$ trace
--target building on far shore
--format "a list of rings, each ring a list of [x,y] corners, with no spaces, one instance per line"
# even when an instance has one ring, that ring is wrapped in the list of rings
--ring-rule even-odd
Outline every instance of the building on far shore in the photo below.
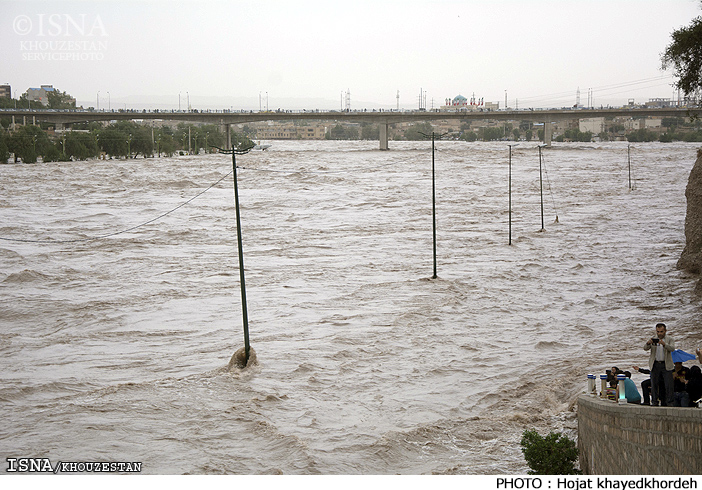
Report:
[[[599,135],[605,131],[605,117],[598,117],[596,118],[587,118],[579,120],[579,131],[584,132],[589,132],[595,135]]]
[[[27,91],[27,97],[29,101],[33,101],[42,103],[42,105],[47,106],[49,105],[48,94],[49,92],[53,92],[55,90],[52,85],[41,85],[41,88],[29,88]]]
[[[11,86],[8,84],[3,84],[5,85],[0,85],[0,97],[12,98],[11,97]]]
[[[308,125],[299,126],[292,124],[275,124],[272,122],[264,126],[258,126],[256,129],[256,138],[269,140],[272,139],[324,139],[326,132],[326,126],[322,124]]]
[[[55,92],[60,95],[66,95],[61,93],[51,85],[41,85],[41,88],[28,88],[27,93],[28,100],[40,102],[42,105],[47,106],[49,105],[49,101],[48,94]],[[75,98],[70,98],[70,95],[64,102],[72,103],[74,107],[76,102]]]

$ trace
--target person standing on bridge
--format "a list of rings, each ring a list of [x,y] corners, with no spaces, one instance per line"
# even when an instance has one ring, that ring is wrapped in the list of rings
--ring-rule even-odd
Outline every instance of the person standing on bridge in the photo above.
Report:
[[[663,323],[656,324],[656,336],[649,339],[644,346],[644,351],[650,351],[649,364],[651,372],[651,406],[659,406],[658,385],[661,381],[658,377],[662,375],[662,378],[667,406],[673,406],[673,374],[674,364],[672,358],[672,353],[675,349],[675,343],[672,337],[667,334],[667,326]]]

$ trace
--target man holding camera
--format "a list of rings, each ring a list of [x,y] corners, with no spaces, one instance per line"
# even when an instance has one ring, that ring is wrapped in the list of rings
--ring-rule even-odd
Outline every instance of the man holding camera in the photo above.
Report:
[[[656,325],[656,336],[648,340],[644,346],[644,350],[650,350],[649,364],[651,372],[651,406],[659,406],[658,393],[658,384],[662,378],[667,406],[673,406],[673,374],[674,364],[672,358],[672,353],[675,349],[674,339],[667,335],[667,326],[661,322]]]

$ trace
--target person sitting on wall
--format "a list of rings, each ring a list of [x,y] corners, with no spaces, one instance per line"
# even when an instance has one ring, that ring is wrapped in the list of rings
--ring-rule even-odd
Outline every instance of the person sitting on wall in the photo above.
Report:
[[[642,393],[643,397],[643,405],[650,405],[651,381],[650,376],[649,378],[641,382]],[[665,401],[665,394],[663,385],[662,380],[658,383],[659,391],[659,398],[662,402],[662,406],[666,406]],[[651,372],[649,369],[641,368],[637,366],[632,366],[632,368],[642,374],[649,374],[649,376]]]
[[[690,399],[689,394],[686,390],[686,382],[688,377],[689,369],[680,362],[675,362],[673,374],[674,382],[674,401],[673,406],[680,407],[688,407]]]
[[[638,391],[635,383],[631,379],[631,372],[625,370],[623,374],[627,377],[623,381],[623,386],[625,390],[625,396],[628,403],[639,404],[641,403],[641,396]]]
[[[687,380],[685,380],[686,388],[689,398],[689,406],[696,407],[700,406],[697,402],[702,396],[702,371],[699,366],[694,365],[689,370],[689,375]]]
[[[616,387],[617,383],[616,375],[614,375],[612,370],[610,369],[611,370],[606,370],[606,376],[607,374],[606,382],[608,383],[609,387]],[[614,369],[616,370],[616,366]]]
[[[617,375],[622,374],[623,374],[623,370],[622,372],[618,367],[614,366],[610,370],[606,370],[607,378],[607,383],[608,381],[610,387],[612,388],[616,388],[617,384],[618,384]]]

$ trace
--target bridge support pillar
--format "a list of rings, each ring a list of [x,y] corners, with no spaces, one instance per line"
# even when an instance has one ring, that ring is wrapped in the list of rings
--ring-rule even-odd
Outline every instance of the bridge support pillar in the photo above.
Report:
[[[544,123],[544,143],[547,147],[551,147],[552,137],[552,122],[548,121]]]
[[[382,121],[379,125],[379,150],[388,150],[388,124]]]
[[[226,150],[230,150],[232,149],[231,128],[231,124],[225,124],[225,133],[226,137],[225,148]]]

